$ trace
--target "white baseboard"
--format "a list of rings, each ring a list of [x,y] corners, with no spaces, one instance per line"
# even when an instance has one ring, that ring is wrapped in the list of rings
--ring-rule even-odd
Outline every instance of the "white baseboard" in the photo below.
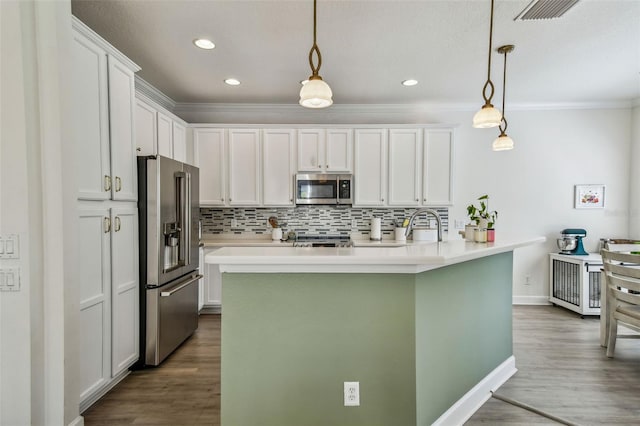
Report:
[[[79,415],[79,416],[74,419],[68,426],[84,426],[84,417]]]
[[[513,296],[512,303],[514,305],[550,305],[548,296]]]
[[[432,425],[441,426],[462,425],[491,397],[491,393],[496,390],[518,371],[515,366],[515,357],[510,355],[502,364],[497,367],[478,383],[436,420]]]

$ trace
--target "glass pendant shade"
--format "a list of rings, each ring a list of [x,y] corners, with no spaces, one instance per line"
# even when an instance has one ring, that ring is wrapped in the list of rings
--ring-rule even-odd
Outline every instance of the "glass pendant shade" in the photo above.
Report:
[[[490,104],[486,104],[473,116],[473,128],[490,128],[497,127],[500,125],[502,118],[502,113],[497,109]]]
[[[493,141],[492,148],[493,151],[501,151],[510,150],[514,148],[514,143],[512,139],[506,134],[502,133],[500,136]]]
[[[320,77],[310,79],[306,84],[304,84],[300,91],[300,98],[299,102],[303,107],[312,108],[324,108],[333,104],[332,97],[332,93],[331,89],[327,83],[323,81]]]

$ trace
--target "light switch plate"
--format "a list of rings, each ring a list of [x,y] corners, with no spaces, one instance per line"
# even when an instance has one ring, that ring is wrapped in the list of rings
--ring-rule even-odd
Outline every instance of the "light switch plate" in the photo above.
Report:
[[[20,268],[0,268],[0,291],[5,292],[11,292],[20,290]]]
[[[0,235],[0,259],[19,259],[19,236],[16,234],[7,234],[5,235]]]

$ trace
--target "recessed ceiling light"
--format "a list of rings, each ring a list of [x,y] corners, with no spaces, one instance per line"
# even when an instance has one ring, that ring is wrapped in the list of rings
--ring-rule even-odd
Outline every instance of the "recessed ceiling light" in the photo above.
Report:
[[[418,81],[414,79],[410,79],[402,81],[402,85],[407,86],[414,86],[418,84]]]
[[[193,42],[196,46],[202,49],[209,50],[213,49],[215,48],[215,44],[210,40],[206,39],[195,39]]]
[[[234,78],[229,78],[224,80],[225,83],[232,86],[236,86],[241,84],[240,81]]]

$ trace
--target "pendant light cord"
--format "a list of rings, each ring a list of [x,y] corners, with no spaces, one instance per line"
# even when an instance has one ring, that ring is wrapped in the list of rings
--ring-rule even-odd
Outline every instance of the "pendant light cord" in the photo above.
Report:
[[[314,0],[314,6],[313,29],[313,45],[309,53],[309,62],[312,72],[312,77],[317,77],[321,66],[322,60],[320,51],[317,45],[316,30],[317,24],[317,20],[316,16],[317,12],[317,8],[316,4],[317,0]],[[313,59],[313,55],[314,51],[316,54],[318,59],[318,63],[317,67],[314,66]]]
[[[508,50],[504,48],[504,60],[503,77],[503,81],[502,104],[502,118],[501,120],[504,125],[505,126],[499,125],[499,128],[501,132],[501,136],[506,134],[506,130],[508,125],[505,116],[505,107],[506,85],[506,76],[507,60],[507,56]]]
[[[494,5],[494,0],[491,0],[490,26],[489,37],[489,44],[488,65],[487,80],[483,88],[483,97],[485,101],[485,105],[490,105],[491,100],[494,94],[494,85],[491,80],[490,76],[491,68],[492,40],[493,27]],[[490,95],[487,97],[486,93],[488,88],[490,88]]]

